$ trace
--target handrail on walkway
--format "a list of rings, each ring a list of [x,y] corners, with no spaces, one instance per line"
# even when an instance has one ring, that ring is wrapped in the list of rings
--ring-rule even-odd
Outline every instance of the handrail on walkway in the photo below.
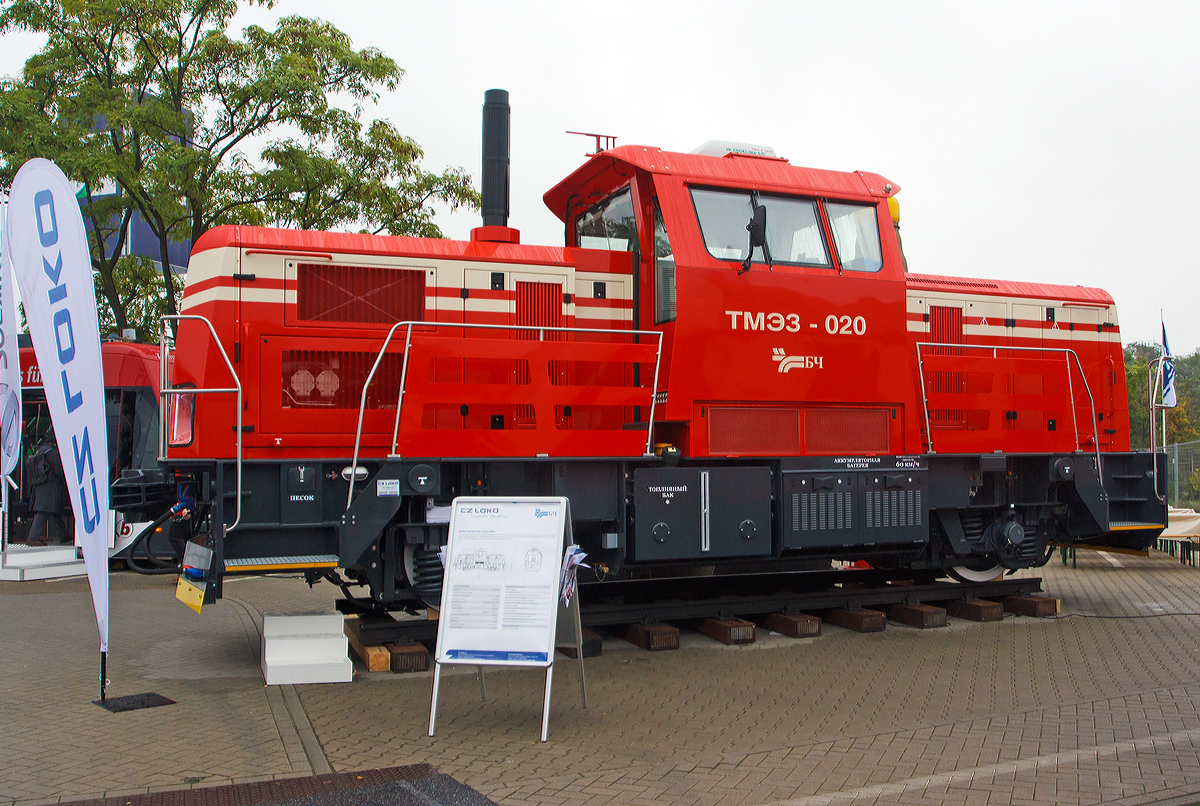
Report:
[[[353,492],[356,481],[364,415],[369,387],[397,330],[402,327],[407,328],[391,450],[391,455],[395,456],[397,452],[400,420],[404,397],[412,338],[413,327],[430,328],[445,327],[471,329],[537,332],[539,341],[545,341],[546,332],[567,333],[593,333],[607,335],[652,336],[658,338],[654,377],[650,389],[650,405],[645,452],[646,457],[652,455],[653,424],[655,411],[663,334],[659,331],[631,331],[594,328],[581,328],[436,322],[422,321],[403,321],[395,324],[391,327],[378,353],[375,361],[363,385],[358,416],[347,498],[347,511],[353,500]]]
[[[998,351],[1053,353],[1061,353],[1067,365],[1067,376],[1075,438],[1076,452],[1079,448],[1079,432],[1070,362],[1073,360],[1088,396],[1093,430],[1097,421],[1094,399],[1078,356],[1074,350],[1067,348],[1006,346],[990,345],[919,342],[916,344],[919,378],[920,378],[925,427],[930,453],[936,453],[930,422],[928,399],[922,354],[922,348],[948,348],[966,350],[990,350],[993,358],[999,358]],[[1094,441],[1098,480],[1104,492],[1102,464],[1098,435],[1096,433]]]
[[[236,393],[236,520],[225,531],[231,531],[239,525],[242,512],[242,410],[242,384],[220,341],[210,320],[201,315],[163,315],[160,320],[160,395],[159,399],[160,415],[159,462],[166,460],[169,442],[168,401],[169,396],[214,393]],[[170,383],[168,364],[167,321],[198,320],[206,325],[235,385],[231,388],[168,388]],[[196,413],[193,407],[193,422]]]

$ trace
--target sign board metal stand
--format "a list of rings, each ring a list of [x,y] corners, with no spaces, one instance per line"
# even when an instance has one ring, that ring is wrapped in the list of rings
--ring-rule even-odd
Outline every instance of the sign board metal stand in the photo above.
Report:
[[[560,600],[563,558],[568,546],[574,545],[569,503],[565,497],[458,497],[452,503],[438,631],[429,728],[429,737],[434,736],[442,664],[475,665],[479,673],[481,700],[488,701],[484,666],[544,667],[546,672],[541,741],[547,741],[556,637],[560,631],[572,633],[578,656],[583,708],[587,703],[578,594],[564,607]]]

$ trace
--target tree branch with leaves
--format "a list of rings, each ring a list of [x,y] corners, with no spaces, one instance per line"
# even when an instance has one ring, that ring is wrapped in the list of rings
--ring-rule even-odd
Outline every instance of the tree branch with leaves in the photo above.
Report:
[[[236,38],[227,29],[240,4],[235,0],[12,0],[0,3],[0,32],[19,30],[47,34],[46,46],[26,62],[22,77],[0,80],[0,186],[7,187],[19,166],[34,155],[52,159],[74,180],[91,189],[113,186],[116,193],[87,196],[97,286],[115,328],[135,324],[144,338],[142,318],[156,308],[176,314],[179,290],[168,256],[172,242],[194,242],[216,225],[276,223],[309,228],[345,228],[440,238],[431,204],[478,207],[479,197],[462,168],[434,174],[421,169],[422,149],[385,121],[362,122],[362,109],[398,85],[404,73],[393,60],[373,48],[355,50],[348,36],[327,22],[296,16],[281,17],[273,30],[251,25]],[[144,264],[123,255],[130,218],[136,213],[158,240],[158,278],[150,284]],[[139,293],[153,303],[131,317]],[[246,0],[270,8],[271,0]]]

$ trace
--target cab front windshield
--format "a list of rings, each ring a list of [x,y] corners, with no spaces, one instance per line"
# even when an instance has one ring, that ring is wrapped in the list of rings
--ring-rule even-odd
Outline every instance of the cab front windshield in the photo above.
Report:
[[[707,251],[714,257],[723,260],[744,260],[749,246],[746,227],[756,207],[766,207],[766,248],[773,262],[826,267],[831,265],[829,253],[824,241],[816,200],[737,191],[710,190],[696,188],[691,193]],[[765,262],[763,247],[755,247],[753,262]]]
[[[706,249],[711,256],[720,260],[743,261],[750,246],[747,225],[756,207],[766,208],[766,244],[762,247],[755,247],[751,262],[765,263],[768,256],[773,263],[829,268],[834,268],[833,254],[822,227],[819,200],[746,191],[693,188],[691,194]],[[883,267],[876,213],[874,206],[829,201],[825,205],[841,270],[846,271],[877,272]]]

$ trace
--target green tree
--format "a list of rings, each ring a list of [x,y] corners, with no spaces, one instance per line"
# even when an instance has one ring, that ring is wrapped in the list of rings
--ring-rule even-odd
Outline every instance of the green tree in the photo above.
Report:
[[[329,153],[319,152],[294,139],[272,143],[261,155],[271,167],[262,174],[267,217],[279,225],[308,229],[330,229],[360,225],[366,232],[425,237],[443,237],[434,221],[430,201],[448,202],[452,208],[461,205],[479,206],[478,195],[471,185],[471,177],[461,169],[451,169],[436,175],[418,169],[423,153],[415,141],[400,134],[389,122],[376,120],[362,131],[354,124],[333,134]]]
[[[1166,430],[1167,444],[1200,440],[1200,429],[1193,413],[1200,411],[1200,351],[1189,356],[1174,356],[1177,407],[1166,412]],[[1150,444],[1148,405],[1148,371],[1150,362],[1162,355],[1158,344],[1134,342],[1124,348],[1129,404],[1132,448],[1145,450]],[[1162,438],[1160,434],[1158,440],[1160,445]]]
[[[166,291],[158,267],[154,261],[145,256],[125,255],[117,260],[110,273],[115,293],[119,301],[119,308],[102,304],[98,305],[100,335],[119,334],[126,328],[133,328],[141,338],[157,340],[158,328],[161,317],[168,313]],[[93,274],[98,302],[103,299],[102,276],[100,272]],[[121,310],[125,317],[122,323],[115,318],[115,310]]]
[[[48,157],[89,190],[85,213],[93,221],[93,266],[114,327],[128,327],[134,286],[160,301],[165,312],[176,313],[179,290],[169,266],[168,245],[172,240],[194,242],[209,229],[222,224],[279,222],[314,227],[365,227],[378,232],[440,236],[428,203],[478,206],[478,196],[461,168],[435,175],[420,169],[421,149],[382,120],[363,126],[361,109],[398,84],[404,71],[376,49],[355,50],[345,34],[326,22],[295,16],[280,18],[273,31],[251,25],[236,39],[227,30],[239,0],[10,0],[0,3],[0,33],[21,30],[47,34],[46,47],[26,62],[22,77],[0,81],[0,186],[7,187],[20,164],[32,156]],[[159,241],[157,286],[144,288],[145,267],[121,260],[125,225],[135,209]],[[92,196],[90,188],[115,185],[116,195]],[[270,7],[271,0],[247,0]]]
[[[1150,440],[1148,417],[1147,374],[1149,362],[1158,356],[1158,350],[1153,344],[1134,342],[1124,348],[1125,366],[1129,407],[1131,445],[1135,449],[1148,449]]]
[[[1200,469],[1197,469],[1188,476],[1183,487],[1183,496],[1185,500],[1194,502],[1200,500]]]

